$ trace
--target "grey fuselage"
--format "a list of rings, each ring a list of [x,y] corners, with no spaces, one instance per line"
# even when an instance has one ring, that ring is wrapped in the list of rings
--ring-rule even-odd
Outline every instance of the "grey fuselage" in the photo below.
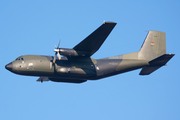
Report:
[[[111,22],[105,22],[93,32],[77,45],[71,49],[63,48],[59,48],[60,43],[59,41],[58,47],[54,48],[55,55],[54,57],[50,56],[30,55],[20,56],[14,61],[6,65],[5,68],[14,73],[21,75],[33,76],[37,76],[41,77],[36,81],[41,81],[41,82],[50,80],[52,81],[59,82],[80,83],[85,82],[88,80],[95,80],[126,72],[141,68],[142,69],[139,75],[148,75],[152,73],[166,64],[175,54],[166,54],[166,37],[165,32],[155,31],[149,31],[146,37],[140,50],[137,52],[111,57],[100,59],[96,59],[90,58],[101,46],[113,29],[117,23]],[[64,57],[60,58],[62,54]],[[55,57],[58,56],[58,59]]]
[[[53,57],[51,56],[28,55],[18,57],[16,60],[11,63],[12,64],[12,68],[10,71],[17,74],[21,75],[34,76],[41,76],[51,78],[66,79],[91,80],[95,80],[114,75],[126,72],[144,67],[149,65],[149,61],[145,60],[139,60],[138,57],[138,52],[134,53],[128,54],[111,57],[107,58],[99,59],[93,59],[89,57],[75,58],[77,57],[75,57],[68,59],[68,57],[62,57],[61,61],[57,59],[55,64],[54,62],[53,64]]]

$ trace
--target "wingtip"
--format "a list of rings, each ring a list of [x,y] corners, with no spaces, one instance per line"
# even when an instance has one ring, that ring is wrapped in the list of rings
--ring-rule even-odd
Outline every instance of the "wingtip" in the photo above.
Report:
[[[104,24],[118,24],[116,22],[106,21],[104,21]]]

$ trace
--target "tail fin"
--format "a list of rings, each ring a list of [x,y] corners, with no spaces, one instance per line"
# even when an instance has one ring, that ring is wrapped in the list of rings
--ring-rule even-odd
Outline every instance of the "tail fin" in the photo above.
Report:
[[[139,52],[138,53],[138,59],[148,60],[150,65],[143,68],[142,69],[140,73],[140,75],[148,75],[155,71],[166,64],[174,55],[175,54],[166,54],[166,37],[164,32],[154,31],[149,31],[143,44]]]
[[[143,44],[139,52],[138,53],[138,58],[141,59],[149,60],[150,61],[162,55],[166,54],[166,37],[164,32],[154,31],[149,31]]]

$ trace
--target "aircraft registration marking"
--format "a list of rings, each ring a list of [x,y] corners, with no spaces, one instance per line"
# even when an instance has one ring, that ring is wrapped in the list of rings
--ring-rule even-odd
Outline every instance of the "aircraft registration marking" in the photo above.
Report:
[[[109,62],[109,64],[114,65],[118,65],[118,63],[114,62]]]

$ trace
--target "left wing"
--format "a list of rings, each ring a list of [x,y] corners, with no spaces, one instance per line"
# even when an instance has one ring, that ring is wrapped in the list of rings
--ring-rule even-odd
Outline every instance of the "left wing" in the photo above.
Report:
[[[116,23],[112,22],[104,22],[104,24],[103,24],[97,29],[82,41],[77,45],[73,48],[76,51],[81,51],[85,53],[86,55],[84,56],[90,56],[94,54],[100,47],[108,36],[114,27],[115,27]]]

